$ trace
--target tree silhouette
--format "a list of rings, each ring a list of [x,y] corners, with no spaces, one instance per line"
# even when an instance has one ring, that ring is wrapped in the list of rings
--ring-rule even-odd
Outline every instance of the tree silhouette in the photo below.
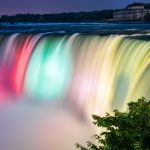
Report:
[[[140,98],[137,102],[132,102],[128,103],[128,108],[127,112],[121,112],[117,110],[113,110],[114,114],[113,116],[108,113],[107,112],[105,117],[102,117],[94,115],[93,116],[94,122],[92,123],[97,126],[105,129],[105,131],[103,131],[99,134],[94,135],[93,138],[98,142],[98,146],[93,143],[89,141],[87,143],[87,148],[77,143],[76,146],[81,150],[150,150],[150,141],[149,143],[150,137],[150,102],[148,101],[144,98]]]

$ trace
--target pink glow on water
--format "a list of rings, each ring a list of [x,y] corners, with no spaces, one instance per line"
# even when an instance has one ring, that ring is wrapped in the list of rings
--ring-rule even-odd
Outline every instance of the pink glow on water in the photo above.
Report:
[[[27,38],[21,50],[19,50],[19,53],[17,59],[16,57],[16,61],[13,72],[13,75],[14,79],[13,77],[14,88],[17,94],[21,94],[23,91],[24,82],[25,74],[30,58],[33,50],[38,40],[40,39],[41,35],[37,35],[35,36],[31,36],[27,37]]]

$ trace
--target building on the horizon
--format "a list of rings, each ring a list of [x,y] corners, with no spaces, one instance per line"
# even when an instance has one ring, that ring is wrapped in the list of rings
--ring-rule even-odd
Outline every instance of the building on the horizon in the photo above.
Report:
[[[114,20],[117,21],[143,21],[145,16],[148,15],[150,15],[150,4],[138,3],[134,3],[129,5],[126,7],[126,9],[114,12],[113,17]]]

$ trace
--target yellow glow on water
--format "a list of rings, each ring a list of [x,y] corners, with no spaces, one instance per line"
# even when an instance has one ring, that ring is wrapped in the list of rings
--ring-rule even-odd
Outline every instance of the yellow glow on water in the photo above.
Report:
[[[74,48],[75,50],[79,49],[78,53],[75,53],[74,57],[75,63],[72,82],[71,83],[70,92],[71,98],[70,98],[73,104],[75,103],[79,112],[85,115],[89,116],[92,114],[97,114],[102,115],[106,112],[111,112],[114,108],[124,109],[128,100],[135,99],[144,95],[145,96],[150,97],[150,93],[146,92],[150,90],[149,86],[144,87],[144,84],[149,81],[150,78],[148,76],[149,70],[147,67],[149,66],[150,46],[149,42],[144,41],[140,40],[130,39],[126,36],[111,36],[107,37],[93,36],[78,36],[74,41]],[[79,42],[82,41],[82,43]]]

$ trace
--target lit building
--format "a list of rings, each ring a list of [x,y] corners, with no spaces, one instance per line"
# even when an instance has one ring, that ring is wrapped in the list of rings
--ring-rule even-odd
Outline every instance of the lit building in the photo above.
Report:
[[[140,21],[144,20],[144,17],[148,14],[150,14],[150,9],[145,8],[145,4],[137,3],[133,3],[135,4],[128,5],[126,9],[120,11],[114,12],[113,17],[114,20],[117,21]]]

